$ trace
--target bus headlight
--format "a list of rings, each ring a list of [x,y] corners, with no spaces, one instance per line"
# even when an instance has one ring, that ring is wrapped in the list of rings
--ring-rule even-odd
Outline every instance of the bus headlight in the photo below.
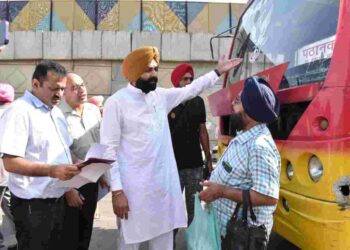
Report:
[[[286,169],[287,178],[290,180],[293,178],[294,172],[293,167],[290,161],[289,163],[288,161]]]
[[[321,162],[318,157],[314,156],[312,156],[309,161],[309,163],[308,168],[310,177],[314,182],[318,182],[321,178],[323,174],[323,166]]]

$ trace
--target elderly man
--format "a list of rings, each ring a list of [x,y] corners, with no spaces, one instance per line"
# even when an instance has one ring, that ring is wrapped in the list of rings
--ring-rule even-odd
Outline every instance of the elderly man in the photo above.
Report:
[[[122,72],[129,81],[128,86],[120,90],[108,99],[105,105],[104,114],[101,126],[101,143],[109,146],[108,158],[117,158],[116,162],[111,169],[111,182],[113,209],[116,214],[121,220],[119,250],[130,249],[139,249],[140,242],[147,242],[150,250],[173,250],[173,229],[187,226],[184,203],[182,197],[176,164],[173,151],[167,117],[170,110],[182,102],[192,98],[213,85],[219,79],[219,75],[231,69],[238,64],[241,60],[227,60],[221,57],[216,69],[196,80],[190,85],[183,88],[175,88],[169,89],[157,88],[157,78],[159,63],[159,53],[156,47],[144,47],[135,50],[126,57],[122,65]]]
[[[1,119],[0,130],[0,151],[3,155],[5,169],[10,172],[8,186],[11,192],[11,208],[15,223],[18,248],[22,250],[62,249],[61,240],[64,212],[64,205],[63,194],[68,190],[59,185],[59,180],[67,180],[79,173],[78,167],[73,165],[69,148],[72,142],[67,129],[66,121],[61,111],[56,106],[60,101],[66,86],[66,71],[63,66],[51,61],[43,61],[36,66],[32,79],[32,91],[26,91],[24,96],[15,101],[4,113]]]
[[[69,106],[65,112],[69,131],[73,139],[73,143],[71,149],[75,156],[83,161],[92,143],[99,143],[99,129],[101,118],[99,109],[94,105],[87,102],[87,91],[86,86],[82,78],[78,75],[70,72],[67,76],[67,84],[64,96],[66,102]],[[94,215],[96,209],[98,189],[98,183],[90,183],[83,186],[77,190],[73,189],[65,194],[67,203],[65,217],[64,240],[67,244],[65,249],[79,250],[88,249],[92,232]]]
[[[233,111],[232,118],[237,126],[237,136],[232,140],[212,174],[209,182],[201,183],[207,188],[199,194],[202,201],[213,202],[220,227],[222,236],[226,235],[226,226],[233,213],[237,203],[242,203],[242,190],[250,190],[251,200],[257,220],[258,225],[266,225],[268,235],[271,231],[273,220],[273,213],[276,207],[279,195],[280,160],[280,156],[269,130],[266,125],[277,119],[279,112],[279,102],[273,91],[264,79],[256,77],[252,77],[247,79],[243,90],[233,103]],[[249,223],[254,223],[249,219]]]
[[[206,120],[206,114],[204,102],[200,96],[197,96],[189,100],[180,104],[170,111],[168,117],[175,157],[179,173],[181,187],[182,191],[185,187],[186,197],[186,205],[188,217],[188,224],[191,224],[194,214],[194,193],[201,191],[200,181],[203,181],[203,161],[201,149],[201,145],[205,154],[209,170],[212,171],[212,163],[209,142],[208,132],[205,124]],[[173,71],[171,75],[171,81],[175,87],[184,87],[190,84],[194,78],[194,73],[192,65],[185,63],[177,66]]]

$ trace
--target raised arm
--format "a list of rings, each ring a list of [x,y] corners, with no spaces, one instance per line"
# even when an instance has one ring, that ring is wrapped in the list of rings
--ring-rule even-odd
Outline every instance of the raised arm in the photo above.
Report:
[[[175,107],[181,103],[194,97],[198,95],[208,88],[212,87],[215,83],[219,79],[220,75],[230,70],[240,64],[242,60],[240,59],[226,59],[224,55],[219,58],[218,64],[216,69],[196,79],[190,84],[183,88],[177,88],[163,89],[162,91],[164,92],[167,105],[167,112],[169,112]]]

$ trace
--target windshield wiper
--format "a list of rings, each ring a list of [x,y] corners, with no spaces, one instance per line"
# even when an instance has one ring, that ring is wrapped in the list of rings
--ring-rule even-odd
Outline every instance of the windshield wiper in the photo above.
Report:
[[[247,48],[249,39],[250,39],[250,34],[252,33],[249,33],[243,43],[238,53],[237,54],[237,58],[243,58],[245,52]],[[233,77],[235,76],[238,71],[242,67],[243,63],[239,64],[234,70],[233,73]]]

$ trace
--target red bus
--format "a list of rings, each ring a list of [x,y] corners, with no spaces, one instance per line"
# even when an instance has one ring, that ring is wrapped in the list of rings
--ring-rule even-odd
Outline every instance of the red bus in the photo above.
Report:
[[[274,220],[274,231],[302,249],[350,249],[350,212],[347,208],[350,200],[349,194],[350,174],[350,0],[252,0],[247,6],[239,21],[233,37],[230,53],[231,58],[244,58],[243,63],[225,76],[223,89],[208,97],[212,114],[220,117],[220,131],[219,148],[225,147],[229,139],[235,136],[235,125],[230,121],[231,103],[242,89],[244,80],[253,75],[263,76],[270,82],[281,103],[280,119],[268,126],[279,148],[282,160],[280,186],[280,197]]]

